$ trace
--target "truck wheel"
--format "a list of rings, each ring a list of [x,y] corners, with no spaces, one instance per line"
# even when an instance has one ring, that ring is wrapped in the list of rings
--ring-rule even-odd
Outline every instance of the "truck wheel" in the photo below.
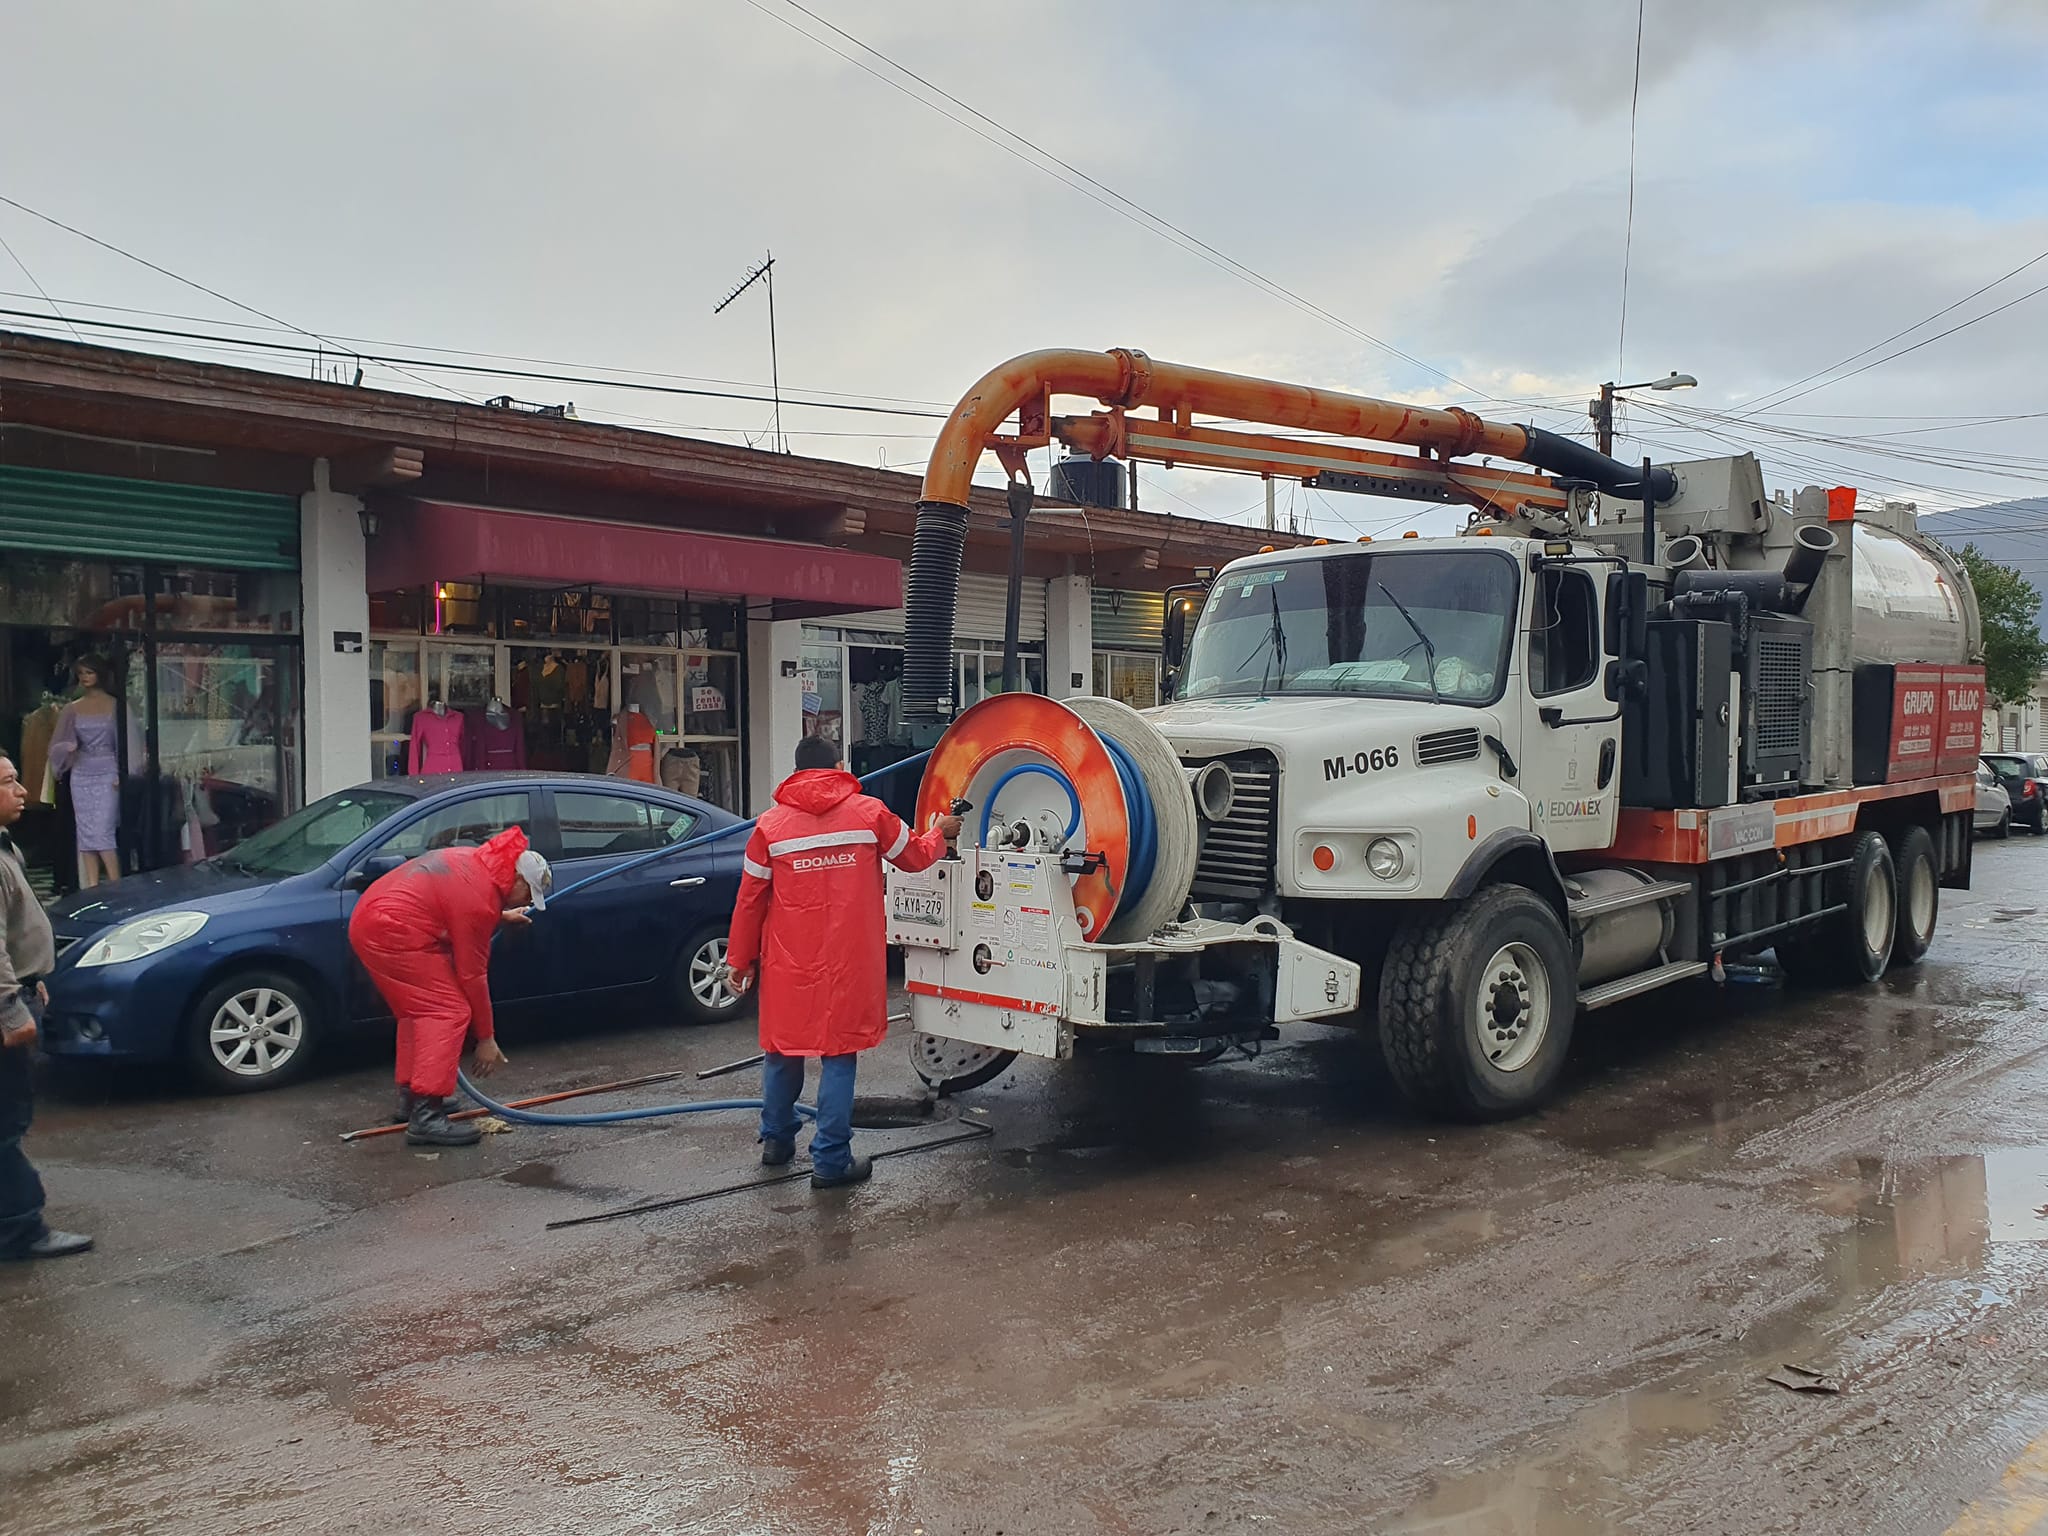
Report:
[[[1891,850],[1880,833],[1866,830],[1854,837],[1847,883],[1846,910],[1814,926],[1808,933],[1776,945],[1778,962],[1792,980],[1803,983],[1854,984],[1875,981],[1884,974],[1890,960],[1898,925],[1897,884]]]
[[[1546,1099],[1564,1063],[1577,1011],[1576,967],[1564,928],[1553,907],[1523,886],[1488,886],[1467,901],[1410,917],[1390,944],[1379,990],[1379,1035],[1389,1069],[1406,1096],[1432,1113],[1472,1120],[1500,1119],[1528,1112]]]
[[[1890,964],[1895,967],[1915,965],[1925,956],[1933,941],[1939,907],[1939,877],[1933,841],[1926,827],[1915,824],[1903,829],[1892,848],[1897,889],[1897,916]]]
[[[913,1031],[910,1043],[911,1062],[916,1073],[935,1094],[945,1096],[979,1087],[997,1078],[1015,1062],[1017,1053],[962,1041],[920,1031]]]

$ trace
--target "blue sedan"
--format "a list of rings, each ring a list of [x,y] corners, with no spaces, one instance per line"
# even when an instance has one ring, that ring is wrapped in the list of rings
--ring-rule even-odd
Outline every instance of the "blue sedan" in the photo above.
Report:
[[[738,819],[717,807],[651,786],[596,776],[480,773],[380,781],[327,797],[209,861],[82,891],[52,912],[59,950],[42,1044],[54,1056],[181,1062],[204,1084],[232,1092],[281,1086],[304,1072],[324,1040],[342,1031],[390,1028],[389,1012],[347,945],[347,922],[360,892],[381,874],[430,849],[474,845],[515,824],[554,865],[557,890],[644,853],[732,826]],[[737,834],[641,866],[551,906],[530,928],[504,931],[493,948],[492,997],[509,1009],[559,1000],[650,994],[695,1022],[728,1018],[740,1005],[720,975],[745,838]]]

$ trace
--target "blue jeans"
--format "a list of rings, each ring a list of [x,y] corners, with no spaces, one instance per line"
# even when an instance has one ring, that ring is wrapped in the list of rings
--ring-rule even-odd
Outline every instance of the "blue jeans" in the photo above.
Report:
[[[42,1215],[46,1196],[38,1174],[21,1149],[21,1142],[30,1125],[33,1111],[32,1082],[33,1047],[0,1049],[0,1257],[19,1257],[47,1231]],[[31,994],[23,998],[32,1013],[40,1017],[41,1010]]]
[[[823,1057],[816,1105],[818,1116],[809,1147],[814,1170],[831,1176],[845,1172],[851,1165],[851,1122],[858,1055],[851,1053]],[[763,1107],[760,1134],[762,1140],[794,1140],[800,1125],[794,1107],[804,1084],[806,1058],[768,1052],[763,1063]]]

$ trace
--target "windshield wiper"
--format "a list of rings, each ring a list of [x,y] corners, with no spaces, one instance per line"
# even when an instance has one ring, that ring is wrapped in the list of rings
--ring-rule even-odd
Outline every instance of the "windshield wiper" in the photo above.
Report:
[[[1435,680],[1436,670],[1436,652],[1432,641],[1405,605],[1391,591],[1382,580],[1374,583],[1404,619],[1424,648],[1427,667],[1427,679],[1434,704],[1441,704],[1440,690]]]

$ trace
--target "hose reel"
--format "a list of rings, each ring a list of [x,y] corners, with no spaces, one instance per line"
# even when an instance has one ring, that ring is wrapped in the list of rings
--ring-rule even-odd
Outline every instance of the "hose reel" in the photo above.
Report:
[[[1143,939],[1180,914],[1191,888],[1197,851],[1196,804],[1188,775],[1163,737],[1136,711],[1114,700],[1082,696],[1065,701],[1022,693],[990,696],[955,719],[932,752],[920,786],[915,819],[920,826],[963,797],[982,807],[979,836],[983,846],[1019,846],[1018,835],[1068,854],[1076,913],[1087,941],[1117,943]],[[1211,805],[1225,803],[1217,786],[1210,784]]]

